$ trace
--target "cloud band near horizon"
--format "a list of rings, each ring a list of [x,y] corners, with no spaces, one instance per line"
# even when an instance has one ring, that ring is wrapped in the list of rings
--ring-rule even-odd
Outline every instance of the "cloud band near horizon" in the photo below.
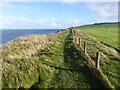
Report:
[[[27,2],[23,3],[19,3],[1,2],[0,5],[1,12],[0,19],[0,24],[2,25],[0,28],[65,28],[73,26],[79,26],[85,24],[93,23],[96,22],[100,22],[117,21],[118,15],[118,4],[114,2],[115,3],[107,2],[101,2],[97,3],[97,2],[78,3],[72,3],[73,0],[70,1],[64,0],[60,3],[42,3],[45,5],[42,5],[40,1],[40,3],[31,3]],[[37,16],[33,18],[33,16],[25,13],[32,13],[32,12]],[[65,12],[59,14],[58,11],[63,12]],[[66,1],[68,3],[62,3]],[[77,0],[75,1],[77,2]],[[51,9],[51,13],[50,11]]]

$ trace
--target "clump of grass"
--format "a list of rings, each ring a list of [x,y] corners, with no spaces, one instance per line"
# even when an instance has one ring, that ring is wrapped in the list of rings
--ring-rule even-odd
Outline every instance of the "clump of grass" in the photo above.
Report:
[[[29,88],[35,81],[36,83],[38,73],[37,72],[36,66],[38,63],[39,56],[36,55],[37,52],[41,50],[45,50],[46,49],[54,43],[54,41],[57,37],[59,35],[55,35],[54,37],[56,37],[55,39],[52,39],[53,36],[51,35],[31,35],[29,36],[21,37],[12,41],[11,42],[7,44],[2,46],[3,52],[2,51],[3,64],[2,62],[3,68],[3,76],[2,81],[3,83],[2,87],[5,88],[15,88],[20,87]],[[15,77],[20,79],[17,86],[16,87],[16,82]],[[16,76],[17,74],[18,72],[18,76]],[[50,39],[52,40],[47,40]]]

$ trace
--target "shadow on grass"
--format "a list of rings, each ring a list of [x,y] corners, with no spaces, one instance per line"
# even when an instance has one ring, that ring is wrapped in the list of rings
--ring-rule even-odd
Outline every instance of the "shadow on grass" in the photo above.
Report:
[[[94,77],[91,73],[88,67],[87,68],[87,63],[83,56],[80,55],[79,51],[75,48],[73,43],[72,40],[72,35],[70,32],[69,35],[66,37],[64,45],[64,62],[67,67],[70,67],[68,68],[73,70],[71,72],[77,71],[78,73],[84,75],[84,76],[86,80],[84,80],[84,83],[92,85],[91,86],[91,88],[104,88],[104,87],[97,78]],[[81,83],[83,83],[82,81]]]
[[[64,55],[64,62],[67,67],[69,67],[69,69],[80,71],[84,69],[84,67],[87,67],[85,59],[80,55],[78,51],[74,46],[72,42],[72,38],[71,33],[66,37],[64,45],[64,53],[63,51]]]
[[[72,80],[71,79],[71,77],[74,85],[75,86],[79,87],[81,86],[81,88],[85,88],[87,86],[82,86],[82,85],[86,84],[84,85],[90,85],[91,88],[98,88],[103,87],[99,81],[100,80],[98,80],[91,75],[93,74],[91,74],[89,69],[86,64],[87,64],[85,59],[81,56],[77,49],[75,48],[74,47],[72,43],[72,39],[71,34],[70,32],[66,38],[65,37],[64,46],[64,50],[63,54],[64,56],[64,60],[65,68],[61,67],[59,67],[52,65],[51,64],[46,62],[47,63],[43,63],[43,64],[47,64],[46,65],[54,68],[58,70],[58,73],[56,73],[54,79],[53,77],[52,83],[49,83],[52,88],[54,88],[54,86],[61,87],[64,88],[65,84],[64,86],[64,81],[68,80],[67,81],[67,84],[71,84],[71,83],[68,79]],[[45,85],[41,85],[44,84],[44,81],[39,81],[41,82],[37,82],[31,86],[30,90],[35,89],[41,88]],[[68,73],[68,74],[65,75],[65,72],[66,74],[68,70],[69,71],[71,72],[73,73],[70,73],[71,74],[73,74],[67,77],[66,75],[68,75],[69,75],[69,74],[69,72]],[[79,73],[80,77],[76,75],[75,74],[74,72],[77,72],[78,75]],[[81,75],[83,75],[83,78],[81,78]],[[77,80],[79,81],[74,81]],[[82,83],[83,83],[85,84],[81,84]],[[51,86],[52,84],[53,86]],[[38,78],[39,80],[39,77]],[[77,84],[79,85],[76,85]]]

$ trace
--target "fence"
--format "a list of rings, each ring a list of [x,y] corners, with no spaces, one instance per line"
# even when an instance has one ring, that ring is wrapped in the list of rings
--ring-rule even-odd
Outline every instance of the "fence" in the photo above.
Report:
[[[79,47],[83,49],[84,53],[87,54],[87,42],[85,41],[83,41],[84,43],[82,48],[82,38],[80,38],[76,32],[74,31],[76,30],[72,30],[73,36],[73,43],[74,43],[79,46]],[[98,70],[99,68],[100,56],[100,52],[96,52],[95,54],[96,56],[95,61],[95,65]]]
[[[93,62],[94,60],[93,61],[87,52],[87,42],[85,41],[83,41],[84,42],[82,47],[82,38],[78,35],[78,34],[75,29],[71,29],[72,31],[71,30],[73,38],[73,43],[75,47],[79,50],[80,50],[80,53],[83,53],[84,57],[86,57],[87,58],[88,66],[90,69],[93,75],[99,79],[103,84],[104,85],[106,85],[104,86],[110,89],[113,89],[114,87],[114,85],[113,87],[107,78],[102,72],[100,69],[99,62],[100,64],[100,54],[101,56],[100,52],[97,52],[95,53],[96,57],[95,55],[96,59],[95,57],[95,63]]]

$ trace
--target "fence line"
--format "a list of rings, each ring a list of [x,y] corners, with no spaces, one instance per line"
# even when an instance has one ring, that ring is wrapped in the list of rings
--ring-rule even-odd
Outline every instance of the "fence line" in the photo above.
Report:
[[[100,53],[98,52],[96,52],[96,64],[95,64],[97,69],[99,69],[99,65],[100,59]]]
[[[86,53],[87,47],[87,42],[84,42],[84,53]]]
[[[87,54],[87,42],[85,41],[83,41],[84,42],[83,47],[82,46],[82,40],[80,37],[77,37],[75,30],[72,30],[73,34],[74,32],[73,37],[73,43],[74,43],[80,47],[80,48],[83,48],[84,53]],[[95,63],[96,61],[95,65],[98,70],[99,68],[100,57],[100,53],[98,52],[95,53],[96,55]],[[76,35],[76,36],[75,37],[75,35]]]
[[[82,39],[81,38],[77,36],[78,32],[77,34],[73,28],[72,31],[74,34],[72,34],[73,36],[73,44],[75,44],[75,46],[79,51],[81,49],[82,52],[80,53],[85,52],[83,53],[86,58],[87,58],[88,66],[90,69],[93,75],[99,79],[103,84],[104,85],[106,85],[104,86],[110,89],[113,89],[115,87],[113,86],[112,86],[108,79],[102,72],[99,67],[101,66],[99,66],[100,58],[100,53],[98,52],[94,53],[96,54],[95,64],[87,52],[87,42],[84,41],[84,45],[82,48]]]

